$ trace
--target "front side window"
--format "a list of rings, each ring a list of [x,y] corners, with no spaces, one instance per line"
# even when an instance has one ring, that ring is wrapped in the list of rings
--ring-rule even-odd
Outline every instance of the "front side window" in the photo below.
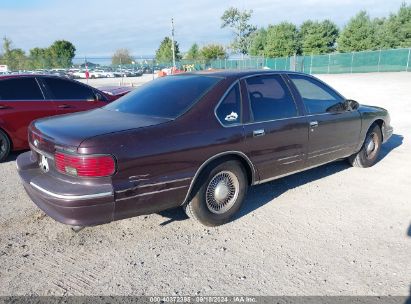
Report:
[[[340,105],[343,100],[343,98],[330,88],[318,81],[310,77],[305,76],[301,75],[296,75],[290,74],[289,76],[299,92],[306,108],[310,114],[315,114],[326,113],[331,111]]]
[[[93,90],[79,83],[72,81],[58,78],[50,77],[41,78],[45,84],[46,84],[52,95],[54,99],[59,100],[77,100],[79,101],[94,100],[95,96]]]
[[[297,110],[293,99],[285,83],[280,75],[268,75],[266,76],[262,76],[252,77],[247,79],[247,85],[249,96],[251,113],[254,121],[257,122],[293,117],[297,116]]]
[[[43,100],[44,98],[42,93],[35,79],[31,77],[20,78],[0,80],[0,100],[11,100],[9,101],[18,100]]]
[[[178,75],[174,76],[168,76],[154,80],[140,87],[108,105],[104,107],[104,109],[134,114],[172,119],[176,118],[184,113],[194,105],[201,97],[221,80],[221,78],[198,75]]]
[[[238,82],[227,94],[219,105],[216,111],[217,116],[220,122],[224,125],[232,125],[237,124],[241,122],[241,99],[239,86]]]

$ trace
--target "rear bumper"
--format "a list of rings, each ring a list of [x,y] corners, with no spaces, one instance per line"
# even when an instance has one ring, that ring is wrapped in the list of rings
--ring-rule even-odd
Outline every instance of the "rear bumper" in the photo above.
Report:
[[[114,216],[114,196],[112,187],[109,183],[99,184],[94,184],[89,182],[82,184],[77,182],[71,181],[69,176],[65,179],[53,177],[52,174],[46,174],[42,172],[37,163],[31,156],[31,152],[27,152],[18,156],[16,163],[18,171],[24,187],[26,191],[35,204],[48,215],[57,221],[65,224],[77,226],[91,226],[111,222]]]

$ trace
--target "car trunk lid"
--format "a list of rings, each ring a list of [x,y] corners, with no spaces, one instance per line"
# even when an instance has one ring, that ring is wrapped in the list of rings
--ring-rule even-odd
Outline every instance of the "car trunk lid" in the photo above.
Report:
[[[130,92],[134,89],[133,87],[115,86],[107,86],[103,87],[99,87],[98,89],[110,97],[110,99],[112,99],[114,100],[119,98],[120,97],[125,95]]]
[[[169,119],[163,118],[139,115],[101,109],[97,109],[89,111],[76,113],[45,118],[33,122],[29,129],[29,140],[31,147],[47,153],[53,154],[56,146],[67,150],[77,149],[84,140],[97,136],[112,133],[151,126],[169,121]]]

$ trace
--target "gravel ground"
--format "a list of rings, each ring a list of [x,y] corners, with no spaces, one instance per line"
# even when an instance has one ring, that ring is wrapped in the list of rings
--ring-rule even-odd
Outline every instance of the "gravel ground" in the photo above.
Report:
[[[251,188],[243,208],[236,221],[217,228],[206,228],[188,219],[180,209],[120,221],[105,225],[86,229],[76,234],[65,226],[54,221],[38,210],[25,193],[19,182],[14,163],[16,153],[0,166],[0,295],[239,295],[409,295],[411,279],[411,197],[411,148],[409,139],[411,134],[411,73],[380,73],[382,74],[318,75],[348,97],[365,103],[383,106],[390,110],[395,133],[390,141],[383,147],[381,159],[374,167],[367,169],[352,168],[342,161],[327,165]],[[93,85],[105,85],[96,80]]]

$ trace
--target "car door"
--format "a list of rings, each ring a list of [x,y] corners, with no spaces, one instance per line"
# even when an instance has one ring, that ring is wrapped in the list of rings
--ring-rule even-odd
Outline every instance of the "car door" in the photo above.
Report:
[[[346,99],[337,92],[322,82],[310,76],[298,74],[288,74],[291,81],[295,86],[299,94],[307,112],[309,127],[309,142],[307,162],[307,166],[314,166],[348,156],[352,154],[358,144],[361,127],[361,121],[359,112],[355,110],[346,109],[343,104]]]
[[[56,111],[52,102],[45,100],[44,95],[38,83],[34,77],[30,76],[21,76],[14,78],[8,78],[0,80],[0,128],[4,129],[11,138],[14,150],[28,149],[27,134],[27,128],[32,121],[39,118],[55,115]]]
[[[290,173],[304,168],[308,141],[308,127],[306,118],[300,111],[286,83],[280,74],[254,76],[246,78],[247,96],[250,116],[248,123],[244,125],[246,140],[246,144],[249,154],[250,159],[258,170],[260,181],[266,181],[276,177]]]
[[[53,100],[55,105],[57,114],[63,114],[88,110],[104,106],[108,103],[97,96],[92,88],[79,82],[57,77],[41,77],[41,81],[48,93],[48,97]]]

